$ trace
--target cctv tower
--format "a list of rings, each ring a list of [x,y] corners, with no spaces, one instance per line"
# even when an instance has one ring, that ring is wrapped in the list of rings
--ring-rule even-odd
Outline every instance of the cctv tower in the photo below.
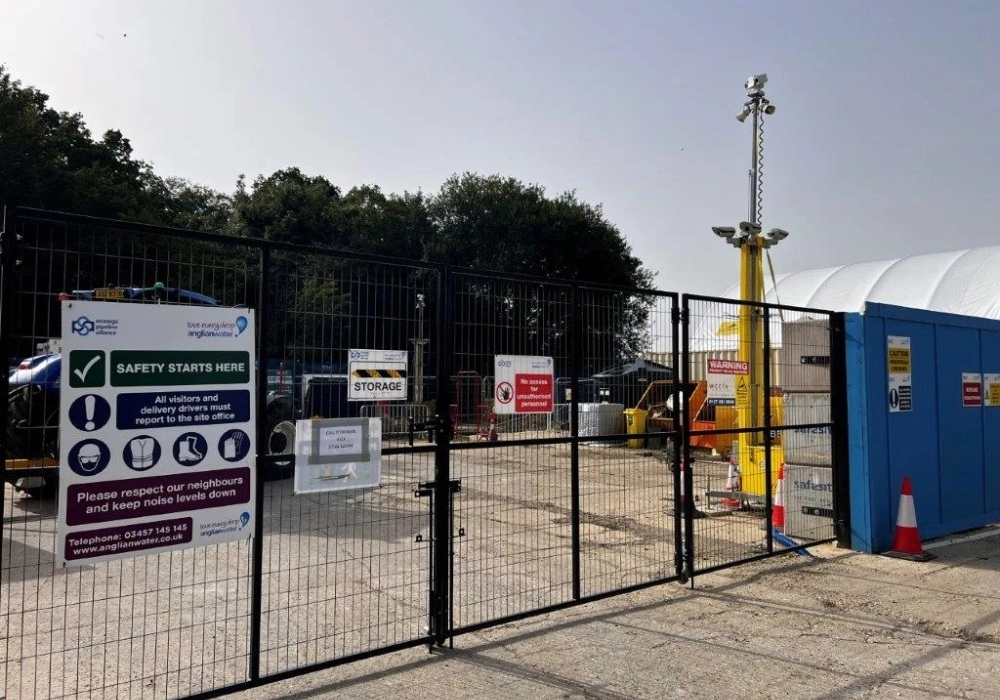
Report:
[[[745,431],[739,433],[736,459],[742,475],[742,492],[746,497],[765,498],[776,478],[783,456],[780,446],[768,448],[769,440],[762,429],[768,421],[765,416],[771,416],[771,398],[765,395],[764,365],[770,358],[765,357],[764,309],[760,305],[764,300],[763,257],[767,249],[787,237],[787,231],[772,229],[763,235],[760,220],[761,180],[761,137],[763,116],[773,114],[776,108],[765,98],[763,87],[767,80],[766,74],[752,75],[746,82],[747,100],[737,118],[741,123],[752,116],[752,150],[749,177],[750,190],[748,220],[740,223],[738,231],[731,227],[713,227],[714,232],[740,250],[740,286],[742,303],[739,310],[738,335],[738,358],[748,364],[747,387],[743,390],[737,389],[737,427]]]

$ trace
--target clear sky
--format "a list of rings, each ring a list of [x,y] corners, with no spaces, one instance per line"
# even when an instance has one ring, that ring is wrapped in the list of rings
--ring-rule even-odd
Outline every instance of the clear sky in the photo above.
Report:
[[[792,235],[772,252],[778,272],[999,243],[1000,207],[1000,0],[760,0],[756,2],[593,0],[421,0],[293,1],[109,0],[86,2],[3,0],[0,59],[17,78],[46,92],[57,109],[82,112],[95,135],[119,127],[160,174],[181,176],[231,193],[240,172],[251,178],[293,165],[345,188],[371,182],[389,192],[434,191],[455,172],[498,173],[545,186],[551,196],[573,188],[583,200],[601,205],[666,290],[720,294],[737,279],[737,252],[712,236],[711,225],[733,225],[746,216],[751,127],[734,119],[745,98],[743,83],[751,73],[768,73],[767,95],[778,108],[765,124],[764,226],[788,229]]]

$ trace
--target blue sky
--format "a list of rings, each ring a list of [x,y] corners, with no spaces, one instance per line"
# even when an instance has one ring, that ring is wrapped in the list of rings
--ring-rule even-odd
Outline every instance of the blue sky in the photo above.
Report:
[[[0,28],[3,61],[14,76],[48,93],[55,108],[82,112],[95,133],[119,127],[161,175],[177,175],[230,192],[239,173],[251,177],[294,165],[344,187],[373,182],[387,191],[434,191],[455,172],[499,173],[545,186],[551,195],[573,188],[586,201],[601,205],[647,266],[657,272],[656,286],[675,291],[721,293],[737,279],[737,253],[711,235],[711,225],[733,225],[746,216],[751,127],[734,119],[745,98],[743,83],[751,73],[768,73],[767,94],[778,110],[766,121],[763,224],[788,229],[792,235],[772,252],[777,272],[994,244],[1000,222],[1000,1],[856,1],[662,2],[563,0],[484,2],[469,0],[294,2],[106,1],[100,2],[7,2]]]

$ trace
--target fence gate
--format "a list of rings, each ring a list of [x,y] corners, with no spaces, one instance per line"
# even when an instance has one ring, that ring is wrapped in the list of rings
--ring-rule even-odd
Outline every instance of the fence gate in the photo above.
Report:
[[[7,377],[9,398],[3,409],[3,537],[0,543],[0,696],[11,698],[204,698],[406,647],[446,644],[454,635],[778,553],[785,545],[830,539],[843,526],[841,399],[836,318],[824,312],[674,294],[483,273],[430,264],[23,209],[6,211],[2,236],[0,348],[18,369]],[[188,303],[253,309],[256,315],[258,476],[253,535],[235,542],[138,555],[66,568],[56,566],[61,298],[62,293],[143,303]],[[377,488],[334,489],[345,474],[318,475],[313,486],[292,477],[297,420],[373,419],[380,429],[381,477]],[[372,352],[405,352],[403,363],[385,371],[406,384],[405,398],[391,400],[356,388],[383,370],[351,361]],[[775,534],[774,490],[779,463],[784,463],[785,530]],[[739,344],[752,327],[764,354],[749,362]]]
[[[686,295],[682,298],[683,380],[689,391],[689,425],[684,448],[686,491],[695,495],[685,516],[685,544],[689,575],[720,569],[811,544],[837,540],[849,542],[846,442],[847,407],[845,397],[846,371],[844,353],[843,316],[822,310]]]

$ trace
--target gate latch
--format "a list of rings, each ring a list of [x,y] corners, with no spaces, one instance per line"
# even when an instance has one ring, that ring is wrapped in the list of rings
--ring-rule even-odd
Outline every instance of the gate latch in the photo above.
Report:
[[[444,423],[437,414],[430,419],[423,422],[416,422],[411,414],[408,418],[408,436],[409,444],[412,448],[414,441],[415,433],[419,431],[427,431],[427,442],[434,442],[436,432],[444,429]]]

